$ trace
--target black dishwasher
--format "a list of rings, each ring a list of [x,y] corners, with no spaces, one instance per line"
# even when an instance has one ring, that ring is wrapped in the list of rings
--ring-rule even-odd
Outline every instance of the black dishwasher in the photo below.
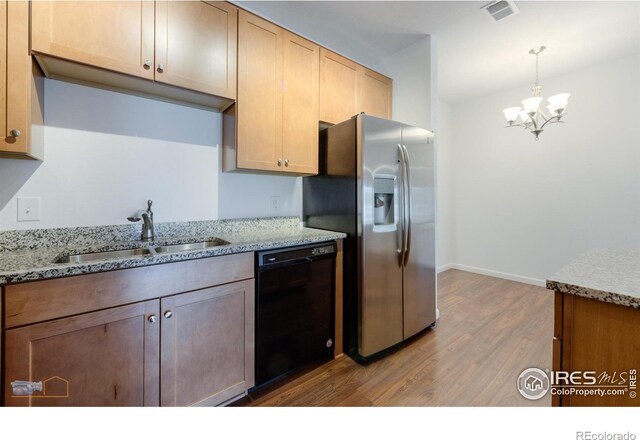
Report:
[[[256,323],[256,353],[255,372],[256,388],[271,382],[310,363],[333,356],[335,263],[336,246],[334,242],[257,252]]]

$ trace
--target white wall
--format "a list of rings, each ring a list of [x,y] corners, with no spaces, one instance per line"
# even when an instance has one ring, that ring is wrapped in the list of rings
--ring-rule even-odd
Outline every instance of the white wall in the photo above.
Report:
[[[640,249],[640,125],[637,120],[640,97],[640,54],[550,79],[543,78],[544,96],[566,91],[571,93],[565,124],[548,125],[537,143],[531,134],[519,128],[504,129],[503,108],[515,105],[529,94],[529,85],[456,105],[453,109],[453,213],[454,261],[463,269],[496,271],[503,276],[515,275],[516,279],[539,283],[589,248]]]
[[[301,215],[300,178],[276,176],[227,175],[220,172],[221,115],[217,113],[48,79],[45,85],[45,162],[0,159],[0,230],[116,224],[126,223],[126,217],[136,210],[144,207],[147,199],[153,199],[155,217],[158,222],[280,215]],[[18,196],[41,197],[41,222],[17,222],[17,200]],[[280,196],[280,210],[273,213],[269,203],[270,196]]]
[[[453,144],[452,109],[451,105],[444,101],[438,101],[437,108],[437,129],[435,139],[436,151],[437,181],[436,252],[436,263],[438,270],[447,269],[453,262],[453,249],[455,237],[452,232],[454,215],[453,210],[453,169],[452,156]]]
[[[430,36],[426,36],[420,40],[400,51],[382,60],[375,68],[379,71],[393,78],[393,96],[392,107],[393,119],[411,125],[427,129],[434,130],[436,122],[435,107],[436,109],[435,90],[436,54],[433,40]]]

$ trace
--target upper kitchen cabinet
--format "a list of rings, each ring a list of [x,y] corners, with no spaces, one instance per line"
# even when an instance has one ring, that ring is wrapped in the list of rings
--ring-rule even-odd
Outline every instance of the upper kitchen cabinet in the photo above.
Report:
[[[282,167],[282,69],[284,30],[276,25],[244,11],[240,11],[238,31],[238,85],[236,117],[237,126],[236,139],[237,147],[236,168],[270,171],[280,171]]]
[[[203,107],[224,110],[235,98],[237,8],[225,2],[170,2],[136,1],[38,1],[32,3],[31,25],[31,49],[48,77],[90,84],[146,96]]]
[[[358,80],[359,76],[358,69],[358,64],[348,59],[321,47],[320,54],[320,104],[319,117],[320,121],[331,124],[335,124],[350,118],[358,113]]]
[[[32,5],[32,50],[37,53],[48,55],[147,79],[154,79],[154,3],[149,1],[101,1],[89,2],[67,1],[34,1]]]
[[[392,114],[391,110],[392,106],[392,79],[364,67],[359,67],[359,91],[360,95],[359,100],[359,111],[369,115],[390,119]]]
[[[319,47],[313,43],[287,31],[284,38],[283,100],[283,146],[282,153],[284,170],[302,174],[316,174],[318,169],[318,139],[319,79]]]
[[[156,60],[156,81],[227,98],[236,99],[237,8],[225,2],[179,1],[168,2],[159,0],[156,4],[155,52]]]
[[[32,159],[43,159],[44,132],[43,127],[44,82],[42,73],[29,54],[29,1],[0,1],[0,129],[3,133],[0,148],[0,157]]]
[[[236,104],[225,111],[223,123],[223,166],[225,171],[246,170],[298,174],[316,174],[317,170],[319,47],[312,43],[283,29],[272,23],[241,10],[239,14],[238,37],[238,91]]]
[[[392,80],[387,77],[360,65],[344,57],[323,48],[320,53],[320,121],[329,124],[336,124],[362,112],[374,116],[385,118],[391,118]]]

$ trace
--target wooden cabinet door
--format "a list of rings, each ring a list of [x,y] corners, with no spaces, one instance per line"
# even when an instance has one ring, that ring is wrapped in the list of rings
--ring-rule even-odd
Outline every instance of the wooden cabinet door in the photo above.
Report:
[[[184,1],[156,1],[155,30],[155,55],[156,67],[155,80],[161,82],[209,94],[235,99],[236,93],[237,9],[227,2]]]
[[[0,83],[4,87],[0,96],[0,127],[1,131],[0,154],[9,157],[25,157],[43,159],[44,132],[43,127],[43,109],[44,83],[42,74],[35,65],[29,52],[29,1],[1,1],[0,6]]]
[[[159,299],[75,316],[6,331],[5,386],[5,405],[12,406],[157,406],[159,402],[159,336],[160,332]],[[11,383],[18,380],[42,382],[42,390],[34,392],[31,396],[15,396]],[[151,315],[156,317],[155,323],[150,321]]]
[[[217,405],[243,393],[254,384],[254,280],[248,280],[161,299],[162,324],[161,355],[161,406]]]
[[[7,102],[7,8],[8,0],[0,0],[0,87],[0,129],[2,144],[0,151],[4,151],[7,147],[7,139],[4,139],[8,136],[7,123],[7,110],[6,106]]]
[[[318,130],[319,72],[319,46],[290,32],[286,32],[284,41],[283,68],[283,149],[284,171],[309,174],[316,174],[318,170]]]
[[[139,1],[34,1],[31,6],[32,22],[32,51],[118,72],[150,79],[154,79],[154,2],[141,0]]]
[[[358,65],[354,62],[321,47],[320,54],[320,121],[333,124],[341,122],[350,118],[358,113]]]
[[[238,30],[238,85],[236,110],[237,126],[236,140],[237,144],[237,167],[243,169],[252,169],[270,171],[282,171],[282,106],[283,102],[282,89],[282,62],[284,30],[272,23],[240,10]]]
[[[388,119],[392,118],[392,80],[385,76],[364,67],[360,67],[359,86],[360,99],[359,100],[359,111],[369,115],[375,116]]]

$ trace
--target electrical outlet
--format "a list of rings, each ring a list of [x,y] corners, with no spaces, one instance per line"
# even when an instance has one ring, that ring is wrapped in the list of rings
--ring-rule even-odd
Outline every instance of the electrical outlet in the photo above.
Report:
[[[36,197],[19,197],[17,200],[17,221],[21,222],[28,221],[40,221],[40,198]]]
[[[271,196],[270,199],[270,210],[272,213],[276,213],[280,211],[280,197],[278,196]]]

